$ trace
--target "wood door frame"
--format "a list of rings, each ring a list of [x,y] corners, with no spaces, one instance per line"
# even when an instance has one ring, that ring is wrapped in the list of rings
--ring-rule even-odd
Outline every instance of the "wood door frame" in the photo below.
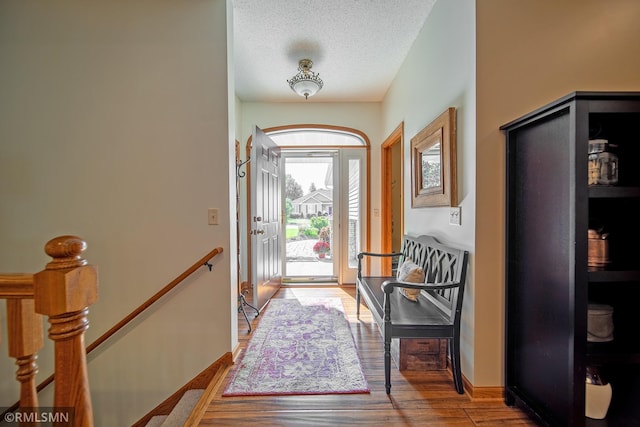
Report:
[[[340,131],[357,135],[363,140],[365,144],[362,149],[366,150],[365,158],[367,163],[366,174],[366,204],[365,209],[367,225],[365,231],[366,242],[363,248],[364,251],[369,251],[371,246],[371,220],[370,216],[371,202],[371,145],[368,136],[362,131],[352,128],[334,125],[312,124],[297,124],[293,125],[287,125],[264,128],[263,131],[268,134],[275,131],[291,129],[317,129],[331,131]],[[247,254],[246,258],[247,266],[247,280],[241,283],[241,288],[245,293],[252,288],[252,265],[251,256],[252,244],[250,235],[248,231],[251,229],[251,199],[250,194],[251,166],[250,157],[252,146],[252,136],[249,136],[246,143],[245,150],[245,162],[246,190],[245,198],[246,202],[245,210],[247,214],[245,224],[247,232],[246,235],[246,242]],[[318,148],[317,146],[299,146],[291,147],[283,146],[284,149],[289,148],[309,149]],[[330,145],[322,148],[332,148]]]
[[[384,141],[381,146],[381,242],[381,253],[389,253],[392,249],[392,174],[393,167],[392,163],[393,157],[391,151],[396,144],[400,144],[400,174],[401,178],[400,187],[400,197],[401,201],[400,206],[400,230],[404,230],[404,141],[404,122],[401,122],[396,128]],[[391,275],[391,258],[382,259],[381,266],[381,275]]]

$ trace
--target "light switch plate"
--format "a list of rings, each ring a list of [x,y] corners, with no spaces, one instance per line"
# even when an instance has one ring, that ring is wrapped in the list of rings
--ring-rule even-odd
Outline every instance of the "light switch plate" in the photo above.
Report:
[[[450,209],[449,220],[449,224],[453,225],[457,225],[460,226],[461,224],[461,208],[459,207],[451,207]]]
[[[218,225],[219,223],[219,209],[217,208],[209,208],[208,211],[208,224],[211,225]]]

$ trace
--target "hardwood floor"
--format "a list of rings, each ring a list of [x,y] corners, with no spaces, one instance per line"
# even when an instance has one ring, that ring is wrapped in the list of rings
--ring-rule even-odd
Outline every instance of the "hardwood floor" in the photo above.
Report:
[[[363,369],[371,390],[371,394],[221,397],[224,385],[216,394],[199,425],[232,426],[242,425],[263,426],[420,426],[538,426],[527,415],[515,408],[507,407],[502,400],[472,400],[469,396],[456,393],[451,376],[448,371],[409,372],[396,370],[392,371],[392,394],[386,395],[384,387],[384,367],[382,351],[382,340],[366,306],[361,305],[360,322],[356,318],[355,311],[354,286],[336,287],[290,287],[281,289],[273,298],[322,297],[341,297],[359,352]],[[240,344],[243,350],[250,336],[247,332],[245,319],[240,315],[238,322],[240,333]],[[259,318],[253,321],[253,328],[258,324]]]

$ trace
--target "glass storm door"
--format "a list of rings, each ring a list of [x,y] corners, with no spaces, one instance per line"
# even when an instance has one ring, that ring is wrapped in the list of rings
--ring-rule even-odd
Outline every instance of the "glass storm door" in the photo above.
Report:
[[[283,275],[285,281],[306,282],[337,282],[337,270],[336,255],[339,249],[335,247],[334,219],[335,208],[334,167],[337,155],[336,151],[291,151],[283,150],[285,185],[284,195],[285,199],[285,234]]]
[[[361,250],[365,225],[363,203],[365,175],[365,151],[359,149],[295,150],[282,149],[285,181],[284,198],[285,226],[282,231],[285,235],[284,242],[283,282],[327,282],[354,283],[357,269],[357,253]]]

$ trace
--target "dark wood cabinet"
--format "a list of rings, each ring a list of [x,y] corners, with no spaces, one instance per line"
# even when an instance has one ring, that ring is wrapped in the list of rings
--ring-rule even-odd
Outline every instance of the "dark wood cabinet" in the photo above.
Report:
[[[519,404],[550,426],[640,426],[640,235],[640,92],[574,92],[501,127],[506,137],[506,215],[505,270],[506,290],[505,399],[508,404]],[[613,146],[618,157],[616,185],[589,185],[589,140],[605,139]],[[597,420],[585,417],[585,380],[587,366],[597,367],[612,386],[612,400],[606,418]],[[587,342],[588,306],[591,302],[613,306],[614,340],[609,342]],[[588,267],[588,230],[595,228],[607,233],[610,262],[604,267]]]

